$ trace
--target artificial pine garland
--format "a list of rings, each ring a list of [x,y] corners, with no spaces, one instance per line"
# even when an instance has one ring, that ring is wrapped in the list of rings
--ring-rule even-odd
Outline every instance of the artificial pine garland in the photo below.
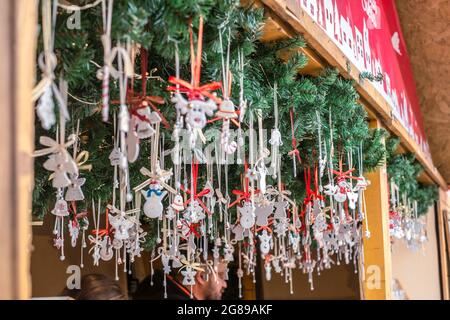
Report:
[[[399,138],[392,137],[386,140],[387,157],[386,159],[388,176],[389,180],[394,182],[398,188],[400,195],[404,195],[412,202],[417,201],[417,212],[418,216],[427,214],[429,207],[438,199],[438,190],[436,186],[432,185],[425,185],[417,180],[419,176],[423,171],[422,166],[415,160],[415,155],[411,153],[401,154],[396,154],[395,151],[399,144]]]
[[[384,156],[380,134],[368,129],[365,111],[357,102],[358,97],[352,81],[342,79],[335,70],[327,70],[321,77],[300,76],[297,71],[306,64],[307,60],[303,54],[294,54],[286,63],[277,57],[277,52],[282,49],[304,47],[304,40],[297,38],[265,45],[257,40],[263,23],[263,10],[240,7],[239,1],[136,1],[117,2],[113,15],[112,35],[116,39],[122,39],[126,36],[139,43],[149,51],[149,69],[152,77],[148,80],[152,94],[162,96],[167,102],[171,99],[165,88],[167,84],[163,79],[174,73],[173,66],[174,47],[172,40],[178,42],[182,74],[189,72],[188,59],[188,33],[186,22],[188,18],[202,13],[205,18],[204,47],[203,52],[205,63],[202,75],[203,79],[216,79],[220,74],[220,53],[217,32],[219,26],[231,29],[231,61],[237,61],[238,49],[242,50],[245,60],[244,94],[248,102],[250,112],[256,109],[262,110],[265,123],[270,126],[274,118],[272,113],[273,83],[278,82],[280,128],[284,142],[281,151],[285,153],[290,147],[290,129],[289,110],[293,107],[296,118],[294,125],[300,153],[305,156],[303,165],[311,165],[314,161],[314,150],[317,146],[316,109],[321,115],[325,138],[329,138],[328,119],[331,111],[333,122],[333,134],[335,141],[346,142],[337,146],[337,151],[343,154],[351,148],[359,147],[356,141],[364,140],[364,149],[371,152],[364,152],[365,170],[370,170],[376,167]],[[107,159],[111,145],[112,124],[97,121],[100,108],[98,80],[95,76],[96,65],[101,62],[102,50],[98,45],[101,16],[99,7],[82,12],[81,29],[69,30],[65,25],[68,14],[59,9],[56,30],[55,49],[59,62],[57,73],[65,75],[70,87],[69,107],[72,119],[80,119],[82,149],[89,152],[89,162],[95,169],[87,175],[83,189],[87,199],[94,198],[109,198],[111,178]],[[33,213],[41,219],[53,206],[53,191],[48,180],[48,174],[42,167],[42,160],[37,159],[35,166],[36,177],[33,198]],[[131,183],[137,183],[140,178],[139,169],[147,159],[140,159],[130,167]],[[299,198],[303,196],[304,186],[302,181],[291,181],[285,179],[290,188],[299,190],[296,194]],[[173,121],[174,113],[172,106],[167,105],[162,108],[167,118]],[[113,99],[118,96],[118,88],[116,83],[110,86]],[[141,154],[149,154],[148,145],[144,140],[141,144]],[[239,92],[236,80],[233,84],[232,95],[235,100]],[[238,75],[238,63],[231,63],[231,71]],[[67,128],[69,133],[77,125],[72,121]],[[37,138],[43,131],[37,123]],[[229,176],[230,181],[238,181],[237,177]],[[287,166],[284,170],[291,171]]]

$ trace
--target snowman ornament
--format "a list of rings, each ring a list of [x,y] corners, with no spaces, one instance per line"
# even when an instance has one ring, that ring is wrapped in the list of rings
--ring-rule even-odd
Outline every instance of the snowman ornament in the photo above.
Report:
[[[136,134],[139,139],[145,139],[151,137],[156,132],[153,127],[152,124],[156,123],[161,121],[161,119],[157,113],[153,114],[148,106],[148,104],[145,100],[142,104],[143,107],[136,110],[138,116],[136,120]]]
[[[161,186],[158,182],[154,182],[150,184],[148,191],[141,190],[142,193],[146,200],[144,207],[144,213],[147,217],[152,218],[161,218],[163,211],[163,206],[162,202],[163,198],[167,195],[167,191],[163,191]]]
[[[262,255],[264,256],[269,253],[271,246],[272,235],[269,235],[267,231],[267,230],[264,229],[260,235],[258,235],[258,236],[260,240],[260,250]]]
[[[336,191],[334,195],[334,198],[336,202],[342,203],[346,201],[348,191],[350,188],[349,184],[343,178],[342,180],[338,180]]]

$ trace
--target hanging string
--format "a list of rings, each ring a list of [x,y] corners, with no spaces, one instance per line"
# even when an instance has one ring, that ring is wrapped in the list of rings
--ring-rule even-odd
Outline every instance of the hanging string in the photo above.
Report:
[[[111,33],[112,13],[114,0],[106,0],[102,2],[103,31],[102,40],[104,48],[104,64],[102,78],[102,118],[104,122],[108,121],[109,105],[109,89],[110,67],[109,67],[111,56]]]
[[[295,136],[294,119],[294,112],[293,108],[290,108],[290,114],[291,130],[292,150],[287,154],[292,157],[293,163],[293,174],[295,178],[297,175],[296,163],[296,159],[298,159],[298,163],[302,163],[299,150],[297,148],[297,140]]]
[[[277,84],[275,81],[274,86],[274,102],[273,100],[274,107],[274,112],[275,120],[274,127],[271,134],[271,139],[268,141],[271,145],[271,161],[272,177],[275,179],[278,173],[280,165],[279,148],[283,143],[281,138],[281,134],[278,128],[279,124],[279,113],[278,109],[277,88]]]

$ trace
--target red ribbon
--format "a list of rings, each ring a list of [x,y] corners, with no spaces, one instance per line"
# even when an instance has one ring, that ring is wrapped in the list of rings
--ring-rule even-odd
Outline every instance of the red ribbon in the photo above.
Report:
[[[192,174],[193,178],[192,185],[192,190],[186,190],[183,185],[180,186],[181,190],[182,190],[191,196],[184,204],[186,208],[192,200],[196,200],[199,204],[205,211],[208,215],[211,215],[211,213],[207,207],[201,199],[201,197],[203,197],[207,195],[211,190],[207,188],[203,189],[201,192],[197,193],[198,168],[198,164],[195,160],[192,166]]]
[[[189,234],[193,234],[198,238],[200,238],[201,235],[199,233],[197,229],[200,225],[200,223],[189,223],[185,221],[187,220],[182,220],[182,224],[183,224],[190,229],[189,230],[186,235],[187,236],[191,235]]]
[[[154,104],[163,105],[164,103],[164,99],[158,96],[147,96],[147,86],[148,54],[147,50],[141,48],[141,76],[142,94],[140,95],[134,93],[133,82],[127,90],[127,98],[126,103],[131,104],[131,108],[130,113],[136,117],[140,120],[145,122],[150,123],[150,121],[146,116],[140,115],[137,111],[140,109],[145,108],[149,106],[160,116],[162,124],[166,129],[170,129],[170,125],[159,108]],[[115,104],[120,104],[120,101],[115,100],[110,103]],[[145,101],[148,104],[144,104]]]
[[[313,191],[310,186],[311,182],[311,171],[309,167],[308,166],[307,172],[305,169],[304,173],[304,177],[306,186],[306,196],[304,200],[304,204],[306,205],[314,200],[319,199],[317,200],[322,200],[325,198],[319,193],[318,186],[318,182],[317,167],[315,167],[314,180],[315,190]]]
[[[170,91],[174,91],[186,93],[189,100],[203,100],[205,96],[219,104],[221,103],[221,99],[213,95],[210,91],[216,90],[222,88],[222,84],[219,82],[214,82],[204,85],[200,85],[201,66],[203,33],[203,17],[200,15],[199,22],[199,31],[197,41],[197,53],[194,52],[194,45],[192,24],[189,20],[190,47],[191,57],[191,66],[192,84],[184,80],[171,76],[168,81],[177,86],[170,86],[166,89]]]
[[[243,200],[245,201],[249,201],[251,197],[251,192],[249,192],[249,185],[248,168],[248,164],[245,159],[244,162],[244,190],[232,190],[233,194],[237,195],[237,199],[234,202],[230,203],[228,207],[230,208],[239,203]],[[258,194],[260,191],[255,189],[254,194]]]
[[[272,229],[268,226],[271,226],[273,223],[273,219],[271,219],[268,224],[267,226],[262,226],[256,229],[256,232],[258,232],[262,230],[266,230],[271,233],[272,233]]]
[[[86,216],[87,215],[87,211],[85,211],[78,213],[77,212],[76,202],[75,201],[71,201],[71,206],[73,217],[73,218],[71,222],[74,227],[79,225],[78,219],[79,219]]]
[[[355,169],[354,168],[344,172],[342,170],[342,158],[339,162],[339,171],[333,170],[332,169],[332,173],[337,175],[336,178],[338,182],[348,179],[361,180],[361,178],[350,175]]]
[[[306,197],[305,197],[303,202],[304,206],[302,211],[300,215],[305,221],[306,207],[307,205],[312,203],[315,200],[324,200],[324,197],[320,194],[318,186],[318,179],[317,166],[315,166],[314,177],[314,182],[315,190],[312,190],[310,185],[311,183],[311,171],[309,166],[304,172],[304,179],[306,187]],[[300,231],[306,231],[306,225],[304,220],[301,227],[300,226]]]
[[[299,151],[297,148],[297,140],[295,137],[294,126],[294,122],[293,118],[294,116],[293,112],[293,108],[291,108],[290,111],[291,130],[292,140],[292,150],[287,154],[290,156],[297,157],[297,158],[300,164],[302,162]]]
[[[170,91],[179,91],[187,94],[189,100],[204,100],[204,96],[214,101],[219,104],[221,103],[221,99],[217,97],[210,92],[221,88],[222,84],[219,82],[214,82],[200,86],[195,86],[184,80],[177,78],[171,75],[167,81],[173,84],[178,85],[181,87],[175,86],[169,86],[167,89]]]
[[[109,210],[110,209],[106,208],[106,218],[105,216],[106,221],[106,225],[104,229],[98,229],[100,230],[95,229],[91,231],[92,234],[101,237],[107,235],[109,236],[110,232],[109,221]],[[97,222],[100,223],[100,221]]]

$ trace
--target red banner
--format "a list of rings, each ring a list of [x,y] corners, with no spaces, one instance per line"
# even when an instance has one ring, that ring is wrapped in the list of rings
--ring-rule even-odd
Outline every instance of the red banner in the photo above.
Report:
[[[385,99],[391,107],[393,116],[398,119],[412,137],[426,154],[430,154],[423,127],[422,119],[413,76],[395,5],[394,0],[297,0],[302,9],[306,12],[318,23],[352,63],[361,71],[367,71],[375,75],[382,74],[384,79],[382,82],[373,82],[375,87]]]

